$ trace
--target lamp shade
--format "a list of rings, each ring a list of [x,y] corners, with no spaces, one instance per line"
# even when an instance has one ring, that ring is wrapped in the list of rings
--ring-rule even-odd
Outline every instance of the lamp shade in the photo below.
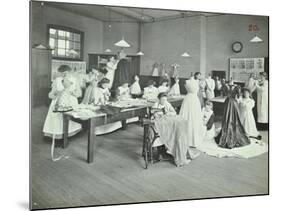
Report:
[[[114,44],[114,45],[119,47],[126,48],[130,47],[130,43],[129,45],[124,39],[123,37],[121,40]]]
[[[140,50],[137,54],[137,55],[142,56],[145,54],[141,51]]]
[[[190,57],[190,55],[186,52],[185,52],[180,56],[185,57]]]
[[[104,51],[107,53],[113,52],[111,50],[111,49],[108,48]]]
[[[263,40],[256,35],[249,41],[254,43],[263,42]]]

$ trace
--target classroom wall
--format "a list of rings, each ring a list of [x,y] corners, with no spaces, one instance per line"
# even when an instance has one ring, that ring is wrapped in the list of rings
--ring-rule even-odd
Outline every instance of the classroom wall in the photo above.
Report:
[[[234,57],[268,57],[268,21],[267,17],[259,16],[222,15],[222,16],[207,17],[206,40],[207,53],[206,60],[206,66],[207,72],[211,72],[213,70],[225,70],[228,78],[229,66],[229,58]],[[257,35],[265,41],[261,43],[251,43],[250,40],[254,37],[255,33],[249,31],[249,24],[257,24],[260,30]],[[236,41],[240,41],[243,45],[243,51],[239,53],[234,53],[231,48],[231,44]]]
[[[89,18],[59,9],[48,6],[47,5],[41,6],[39,2],[32,2],[32,34],[31,45],[37,44],[42,43],[40,44],[48,45],[47,34],[47,24],[53,24],[65,26],[74,28],[84,32],[84,60],[88,62],[88,53],[99,53],[103,52],[103,22],[90,18]]]
[[[144,54],[141,59],[141,74],[146,75],[152,75],[152,66],[155,62],[162,63],[162,62],[166,64],[169,69],[172,64],[176,63],[180,65],[180,77],[189,77],[191,72],[195,72],[200,71],[200,26],[201,20],[199,16],[197,17],[183,18],[164,21],[152,23],[147,23],[143,24],[141,36],[141,49]],[[184,58],[180,56],[187,50],[191,57],[189,58]],[[185,29],[184,24],[186,25],[186,33]]]
[[[138,50],[139,28],[138,23],[126,23],[122,24],[121,22],[117,22],[113,23],[114,22],[108,23],[110,22],[104,22],[103,27],[103,50],[109,48],[111,49],[113,53],[117,53],[121,49],[113,44],[123,39],[122,38],[124,35],[124,39],[132,46],[129,48],[125,48],[124,51],[128,54],[135,54],[139,51]],[[111,26],[111,28],[109,28],[109,23]]]

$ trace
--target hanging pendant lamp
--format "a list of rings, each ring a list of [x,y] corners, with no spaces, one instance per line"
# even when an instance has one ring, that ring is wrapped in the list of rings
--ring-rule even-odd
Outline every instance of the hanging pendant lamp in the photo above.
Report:
[[[186,52],[185,52],[180,56],[185,57],[190,57],[190,55]]]
[[[124,35],[124,17],[122,17],[122,39],[114,44],[116,46],[123,48],[129,48],[130,46],[130,45],[126,40],[125,42]]]
[[[141,46],[140,48],[141,44],[141,33],[142,35],[141,28],[141,24],[143,23],[139,23],[139,50],[137,54],[137,55],[142,56],[145,54],[141,51]],[[141,9],[141,19],[143,19],[144,18],[143,13],[143,9]]]
[[[184,28],[186,35],[184,38],[184,46],[186,47],[187,46],[186,41],[187,43],[187,34],[186,19],[184,13],[182,15],[184,16],[182,16],[184,19],[183,24],[184,22]],[[190,54],[186,51],[180,56],[186,58],[190,57]]]
[[[255,43],[263,42],[263,40],[261,38],[256,35],[250,40],[250,42]]]
[[[111,13],[109,8],[108,10],[108,31],[110,34],[111,30]],[[104,52],[106,53],[110,53],[113,51],[109,48],[106,48]]]
[[[111,49],[108,48],[104,51],[107,53],[111,53],[112,52]]]
[[[122,48],[126,48],[130,47],[130,43],[129,45],[125,40],[123,36],[122,39],[114,44],[114,45]]]
[[[137,54],[137,55],[142,56],[145,54],[141,51],[140,50]]]

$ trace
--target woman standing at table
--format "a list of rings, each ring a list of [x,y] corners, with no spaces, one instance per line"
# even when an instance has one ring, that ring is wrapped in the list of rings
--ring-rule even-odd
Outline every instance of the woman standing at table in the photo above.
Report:
[[[98,86],[96,90],[95,88],[94,95],[93,104],[96,106],[102,106],[107,105],[109,100],[110,94],[109,88],[110,82],[110,80],[106,78],[103,78],[98,84]],[[122,125],[120,121],[112,123],[109,123],[109,124],[96,127],[95,128],[95,134],[98,135],[109,133],[114,131],[122,127]]]
[[[63,92],[65,88],[64,82],[63,82],[66,77],[71,77],[67,75],[71,69],[68,65],[61,65],[58,69],[58,74],[57,78],[53,81],[52,85],[52,89],[49,94],[49,98],[52,99],[46,118],[43,128],[43,130],[44,136],[53,137],[54,134],[56,139],[62,139],[63,137],[63,118],[61,113],[54,112],[56,104],[58,100]],[[70,121],[69,126],[69,136],[75,135],[77,133],[81,130],[81,125],[72,121]],[[71,80],[72,85],[71,86],[67,86],[68,92],[72,94],[73,96],[77,98],[79,93],[77,95],[75,79],[72,76],[70,82]]]
[[[94,90],[97,89],[98,80],[99,72],[96,70],[91,71],[88,75],[88,80],[89,84],[87,88],[86,89],[82,102],[84,104],[91,104],[93,102],[94,96]]]
[[[184,99],[180,110],[179,115],[183,117],[183,119],[187,120],[186,129],[189,142],[190,146],[195,147],[199,147],[203,139],[203,121],[201,113],[201,105],[198,96],[198,91],[199,87],[198,82],[199,81],[191,79],[186,81],[186,85],[185,87],[187,91],[187,94]]]

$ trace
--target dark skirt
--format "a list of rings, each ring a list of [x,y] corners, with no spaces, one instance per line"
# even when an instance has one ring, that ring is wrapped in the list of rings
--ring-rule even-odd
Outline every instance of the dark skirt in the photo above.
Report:
[[[233,98],[232,97],[228,97],[225,101],[224,106],[224,112],[222,122],[222,128],[219,134],[215,139],[217,144],[221,147],[223,148],[227,148],[231,149],[237,147],[241,147],[250,144],[250,140],[249,139],[246,135],[245,131],[240,119],[239,113],[239,109],[237,101]]]

